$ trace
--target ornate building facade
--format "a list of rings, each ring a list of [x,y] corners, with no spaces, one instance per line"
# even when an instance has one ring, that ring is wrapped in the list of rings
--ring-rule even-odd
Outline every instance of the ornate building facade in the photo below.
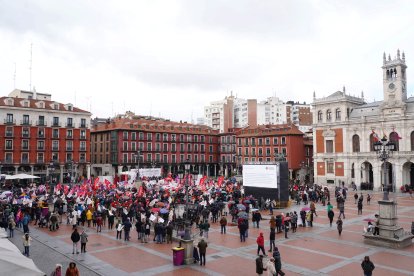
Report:
[[[374,144],[377,139],[385,137],[396,144],[396,150],[390,156],[385,167],[386,183],[390,183],[395,190],[406,184],[414,185],[414,97],[407,98],[407,80],[405,54],[398,51],[396,57],[392,59],[384,53],[382,70],[383,74],[383,101],[377,101],[369,103],[365,102],[362,91],[360,97],[349,96],[344,89],[336,92],[325,98],[316,98],[314,93],[313,110],[313,123],[314,161],[315,184],[343,184],[348,185],[353,182],[358,186],[362,183],[371,184],[375,190],[381,189],[384,182],[384,166],[374,150]]]

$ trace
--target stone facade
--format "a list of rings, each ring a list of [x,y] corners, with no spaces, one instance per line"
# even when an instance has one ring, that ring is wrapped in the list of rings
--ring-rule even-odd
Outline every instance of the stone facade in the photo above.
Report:
[[[321,184],[336,184],[343,183],[347,186],[353,182],[358,185],[362,183],[368,183],[373,185],[374,189],[381,189],[383,182],[383,165],[373,148],[373,143],[379,138],[385,137],[397,144],[398,150],[392,153],[387,163],[386,169],[387,181],[395,190],[406,184],[414,186],[414,97],[407,98],[406,85],[406,71],[405,56],[398,51],[397,56],[393,59],[384,55],[383,62],[383,100],[369,103],[365,102],[363,92],[359,98],[347,94],[345,89],[336,92],[327,97],[319,98],[314,94],[313,108],[314,160],[315,182]]]

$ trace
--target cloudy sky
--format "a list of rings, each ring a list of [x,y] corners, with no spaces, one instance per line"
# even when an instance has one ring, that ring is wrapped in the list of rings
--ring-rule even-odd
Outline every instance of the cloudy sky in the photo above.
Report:
[[[174,1],[170,0],[124,1],[51,0],[15,1],[0,0],[0,90],[3,97],[15,88],[29,89],[29,75],[30,45],[33,44],[32,73],[32,84],[38,92],[51,93],[54,100],[65,103],[72,103],[81,108],[92,111],[94,117],[106,117],[129,110],[138,114],[160,116],[176,120],[190,120],[203,116],[203,107],[211,101],[222,99],[232,91],[239,97],[263,99],[276,94],[280,99],[311,102],[313,91],[321,98],[345,87],[348,93],[358,95],[363,90],[368,101],[382,100],[382,55],[384,51],[394,56],[398,48],[405,51],[408,68],[408,96],[413,95],[414,67],[414,7],[411,1],[371,1],[363,0],[353,1],[331,0],[327,1],[213,0]]]

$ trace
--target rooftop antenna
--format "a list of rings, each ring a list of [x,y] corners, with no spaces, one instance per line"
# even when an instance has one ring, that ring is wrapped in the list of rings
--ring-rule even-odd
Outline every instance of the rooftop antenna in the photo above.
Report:
[[[32,91],[32,51],[33,43],[31,43],[30,46],[30,59],[29,74],[29,91]]]
[[[14,74],[13,78],[14,86],[14,90],[16,87],[16,73],[17,69],[16,62],[14,64]]]

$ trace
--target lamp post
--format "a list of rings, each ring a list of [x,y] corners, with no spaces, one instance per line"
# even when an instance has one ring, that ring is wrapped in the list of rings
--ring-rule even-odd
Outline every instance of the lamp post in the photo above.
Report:
[[[242,160],[242,156],[240,155],[235,156],[237,157],[238,163],[238,168],[237,166],[238,170],[237,174],[241,174],[241,170],[242,166],[241,162]]]
[[[384,194],[383,195],[383,200],[388,202],[389,198],[389,185],[387,179],[387,161],[392,153],[395,149],[395,143],[388,141],[385,137],[381,139],[381,140],[374,143],[374,149],[377,153],[378,157],[383,163],[383,190]]]
[[[155,160],[152,160],[151,163],[151,167],[154,168],[156,167],[157,163]]]
[[[188,181],[190,170],[190,163],[188,159],[187,159],[184,166],[185,166],[185,175],[186,179],[185,184],[185,194],[186,198],[185,205],[185,210],[186,214],[185,219],[185,227],[184,240],[191,240],[191,222],[189,218],[189,195],[188,191],[189,187],[189,179]]]
[[[136,180],[139,180],[140,178],[139,170],[140,162],[141,151],[139,150],[138,150],[136,155],[137,157],[137,169],[136,176]]]
[[[49,180],[50,188],[52,192],[54,191],[53,182],[53,175],[52,175],[55,169],[53,160],[51,160],[49,164]]]
[[[75,169],[76,164],[74,160],[71,160],[70,162],[71,166],[70,181],[70,185],[72,186],[74,182],[75,178],[74,180],[76,174]]]

